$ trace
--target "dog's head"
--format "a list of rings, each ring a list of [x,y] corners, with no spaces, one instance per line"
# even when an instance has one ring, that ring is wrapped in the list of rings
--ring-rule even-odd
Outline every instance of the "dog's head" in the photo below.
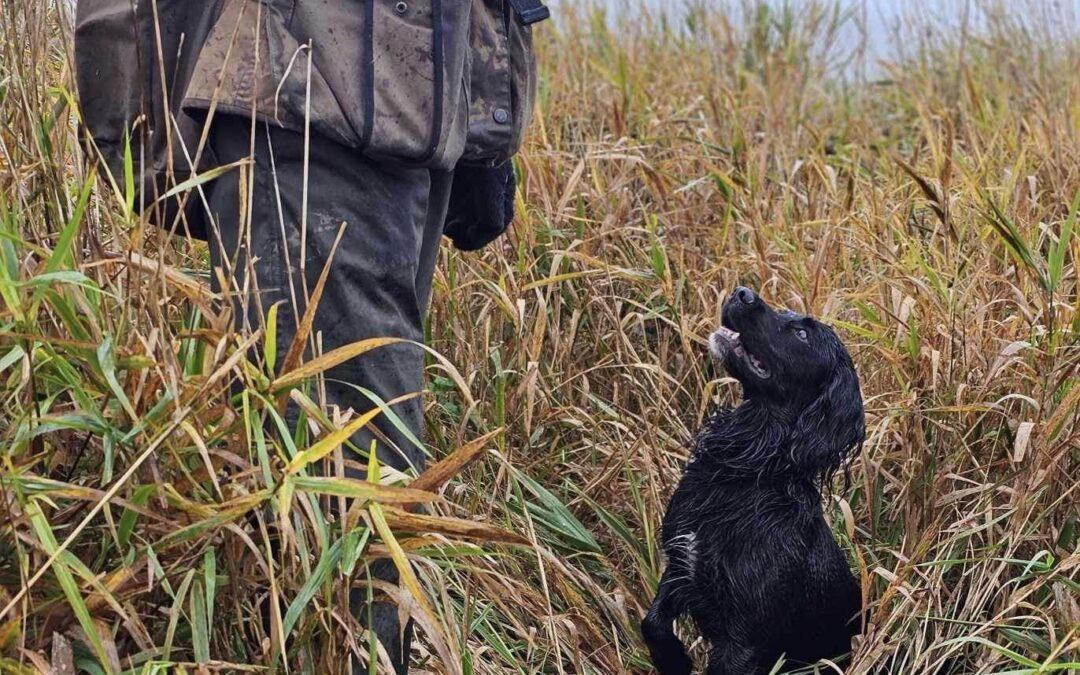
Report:
[[[778,417],[790,419],[791,431],[789,436],[792,458],[802,468],[817,474],[832,474],[863,441],[865,434],[863,407],[858,378],[847,350],[831,328],[809,317],[792,312],[775,310],[748,288],[738,287],[723,306],[722,325],[710,337],[710,353],[742,386],[745,399],[760,407],[777,411]]]

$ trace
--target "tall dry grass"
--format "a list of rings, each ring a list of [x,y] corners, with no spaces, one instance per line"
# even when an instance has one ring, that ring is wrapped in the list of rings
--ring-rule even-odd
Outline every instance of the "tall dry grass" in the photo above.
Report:
[[[26,672],[72,664],[90,672],[243,671],[265,666],[309,673],[338,670],[351,649],[371,648],[346,613],[342,587],[376,557],[409,556],[418,580],[400,599],[421,621],[416,668],[436,672],[620,673],[649,670],[636,625],[660,575],[657,526],[694,430],[710,406],[736,402],[737,386],[708,367],[703,346],[726,290],[740,282],[759,288],[770,300],[822,316],[843,333],[861,374],[870,431],[846,492],[837,492],[828,511],[862,581],[871,617],[850,673],[1036,673],[1080,669],[1077,523],[1080,467],[1080,235],[1080,45],[1075,17],[1037,2],[1029,13],[1001,3],[915,19],[905,33],[904,60],[875,68],[841,34],[856,28],[860,16],[825,3],[777,6],[695,3],[678,16],[639,10],[620,19],[589,7],[563,7],[557,26],[540,31],[543,78],[537,120],[520,162],[519,221],[510,236],[478,256],[443,252],[430,323],[431,358],[428,439],[437,457],[481,456],[450,482],[422,521],[393,505],[421,498],[402,490],[411,480],[388,471],[371,477],[371,487],[320,485],[289,467],[317,437],[292,439],[275,424],[274,378],[204,291],[205,251],[144,230],[115,193],[92,179],[78,153],[67,75],[67,27],[52,3],[5,3],[0,10],[0,258],[3,475],[0,492],[0,671]],[[362,498],[346,523],[329,516],[328,491]],[[329,430],[345,421],[310,404],[311,417]],[[529,545],[490,543],[517,535]]]

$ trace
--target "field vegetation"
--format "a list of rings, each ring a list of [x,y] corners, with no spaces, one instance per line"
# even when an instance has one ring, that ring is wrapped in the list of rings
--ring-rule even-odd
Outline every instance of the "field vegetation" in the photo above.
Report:
[[[703,347],[727,291],[740,282],[758,289],[771,301],[822,317],[840,331],[855,357],[866,401],[868,438],[829,500],[826,509],[861,581],[870,617],[849,673],[1050,673],[1080,669],[1080,557],[1077,540],[1080,464],[1080,30],[1073,15],[1044,3],[981,3],[949,16],[920,11],[892,62],[874,63],[857,46],[860,12],[810,1],[767,5],[695,2],[668,15],[642,7],[620,14],[569,1],[538,33],[542,80],[535,126],[519,159],[518,219],[510,235],[478,255],[443,250],[429,324],[428,444],[437,467],[418,479],[372,465],[367,482],[325,479],[342,460],[340,429],[371,420],[320,405],[318,376],[330,361],[379,347],[369,342],[304,362],[260,348],[260,334],[234,334],[223,304],[209,292],[206,247],[150,230],[133,214],[123,175],[110,182],[83,160],[72,88],[66,2],[4,2],[0,13],[0,672],[338,672],[354,650],[377,663],[377,650],[347,612],[346,581],[363,584],[369,562],[389,557],[405,572],[401,589],[384,587],[417,622],[416,672],[642,674],[650,668],[637,628],[662,570],[657,527],[694,431],[711,408],[737,402],[738,386],[710,366]],[[286,398],[302,405],[309,424],[293,435],[278,415]]]

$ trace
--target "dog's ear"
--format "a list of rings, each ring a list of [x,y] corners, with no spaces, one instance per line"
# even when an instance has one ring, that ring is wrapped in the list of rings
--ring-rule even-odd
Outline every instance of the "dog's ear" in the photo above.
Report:
[[[865,438],[865,425],[863,405],[858,378],[849,355],[843,348],[839,347],[835,366],[828,381],[818,396],[802,413],[796,422],[790,457],[799,469],[826,480],[860,448]]]

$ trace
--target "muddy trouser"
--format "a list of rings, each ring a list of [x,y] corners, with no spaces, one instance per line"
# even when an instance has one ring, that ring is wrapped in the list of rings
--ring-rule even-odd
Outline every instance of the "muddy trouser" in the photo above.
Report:
[[[279,368],[296,332],[298,316],[303,316],[306,294],[299,264],[303,254],[307,293],[313,292],[342,223],[346,223],[311,330],[320,338],[322,351],[374,337],[399,337],[420,342],[453,173],[394,166],[376,162],[323,138],[311,136],[307,167],[307,221],[303,229],[305,143],[302,134],[256,123],[253,161],[243,170],[233,170],[212,182],[206,196],[221,238],[211,233],[211,262],[232,283],[237,327],[259,328],[271,306],[279,301],[276,342]],[[403,344],[378,348],[326,372],[326,403],[361,413],[374,407],[364,388],[385,401],[422,389],[423,353],[418,347]],[[349,596],[353,611],[365,625],[372,610],[372,627],[400,671],[406,673],[411,627],[401,641],[397,609],[384,601],[367,608],[367,588],[354,588]],[[364,430],[352,439],[357,448],[369,448],[374,439],[380,461],[400,469],[424,467],[424,453],[381,415],[376,434]],[[251,124],[246,118],[219,116],[214,122],[209,145],[222,166],[250,156]],[[417,438],[422,438],[422,402],[418,397],[392,407]],[[397,574],[389,560],[373,563],[372,575],[396,584]],[[240,204],[251,203],[248,218],[242,218]],[[292,408],[289,421],[295,425],[296,410]]]

